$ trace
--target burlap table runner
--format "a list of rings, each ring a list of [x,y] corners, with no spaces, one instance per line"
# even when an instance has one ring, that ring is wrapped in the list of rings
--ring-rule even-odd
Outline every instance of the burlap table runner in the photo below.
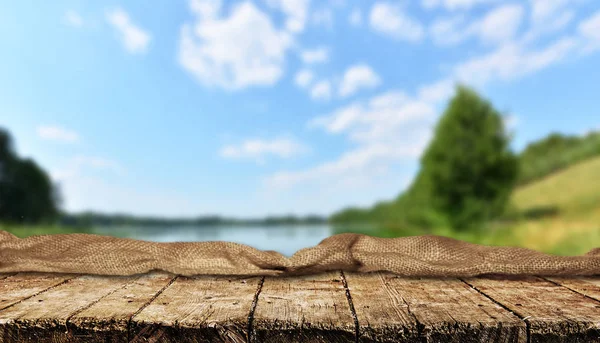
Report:
[[[246,245],[230,242],[185,242],[161,243],[91,234],[63,234],[32,236],[22,239],[0,229],[0,272],[49,272],[109,275],[130,275],[159,270],[187,276],[202,274],[217,275],[286,275],[316,273],[332,270],[367,272],[374,271],[386,271],[406,276],[451,276],[462,277],[486,274],[583,275],[600,274],[600,248],[596,248],[581,256],[558,256],[518,247],[484,246],[437,235],[428,235],[391,238],[379,238],[361,234],[344,233],[332,236],[321,241],[318,245],[300,250],[289,258],[275,251],[262,251]]]

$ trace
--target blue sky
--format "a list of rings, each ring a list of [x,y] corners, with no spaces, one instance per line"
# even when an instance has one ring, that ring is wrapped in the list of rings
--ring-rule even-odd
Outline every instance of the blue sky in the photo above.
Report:
[[[279,0],[228,1],[208,0],[107,1],[21,1],[0,3],[0,105],[0,125],[12,132],[18,153],[36,159],[61,187],[67,211],[128,212],[141,215],[185,216],[217,214],[251,217],[272,214],[328,214],[346,206],[367,206],[378,200],[393,198],[410,183],[418,168],[418,158],[430,139],[431,131],[458,81],[476,88],[506,114],[508,127],[515,132],[514,150],[553,131],[580,135],[600,128],[599,92],[600,68],[600,3],[590,0],[542,0],[514,1],[486,0],[353,1]]]

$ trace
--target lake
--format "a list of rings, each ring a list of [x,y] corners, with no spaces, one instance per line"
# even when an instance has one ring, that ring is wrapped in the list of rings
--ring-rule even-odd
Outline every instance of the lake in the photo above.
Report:
[[[288,256],[303,248],[315,246],[322,240],[334,234],[333,226],[325,225],[291,225],[257,226],[179,226],[158,228],[154,227],[96,227],[92,233],[159,242],[183,242],[206,241],[225,241],[245,244],[261,250],[274,250]]]

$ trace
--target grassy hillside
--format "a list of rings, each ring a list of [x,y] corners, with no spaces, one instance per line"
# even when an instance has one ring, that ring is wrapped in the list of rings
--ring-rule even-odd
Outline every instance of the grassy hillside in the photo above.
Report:
[[[524,211],[529,209],[554,207],[563,214],[576,214],[587,213],[600,205],[600,156],[574,165],[562,171],[547,176],[531,184],[520,187],[514,192],[512,200],[513,204],[519,209]]]
[[[512,204],[519,212],[537,214],[516,223],[511,229],[522,246],[562,254],[581,254],[595,247],[600,247],[600,156],[577,164],[532,183],[517,189],[514,193],[512,199]]]
[[[593,248],[600,247],[600,156],[570,166],[529,184],[520,187],[515,190],[511,199],[512,214],[511,219],[489,224],[479,232],[458,233],[444,227],[436,227],[425,233],[442,235],[480,244],[510,246],[519,246],[559,255],[581,255]],[[417,230],[406,230],[402,232],[378,228],[380,229],[362,230],[362,232],[385,237],[394,237],[408,235],[419,235],[425,232]],[[349,227],[342,225],[336,232],[347,232]]]

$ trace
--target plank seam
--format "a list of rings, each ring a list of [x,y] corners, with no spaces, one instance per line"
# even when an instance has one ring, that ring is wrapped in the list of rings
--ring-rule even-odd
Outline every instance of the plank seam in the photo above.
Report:
[[[20,304],[20,303],[36,296],[44,293],[52,289],[67,283],[70,281],[75,279],[81,276],[82,275],[77,275],[72,277],[71,277],[64,280],[60,282],[42,290],[36,293],[21,299],[18,301],[14,303],[4,307],[0,308],[0,312],[1,311],[5,310],[13,306]],[[21,274],[19,273],[18,273],[14,275]]]
[[[514,315],[525,323],[526,327],[526,334],[527,338],[526,342],[531,343],[531,331],[530,324],[527,320],[527,317],[524,317],[513,311],[509,308],[503,304],[483,292],[473,285],[466,281],[462,278],[457,278],[461,281],[466,284],[479,293],[501,307]]]
[[[87,304],[76,310],[70,315],[69,315],[65,321],[65,326],[68,333],[69,329],[70,321],[73,317],[96,304],[108,296],[122,289],[140,279],[142,277],[137,277],[115,289],[111,291],[97,299]],[[73,326],[73,324],[70,325]]]
[[[410,310],[410,305],[407,301],[405,297],[399,292],[397,292],[400,297],[402,301],[406,306],[406,309],[409,316],[412,317],[415,322],[417,331],[417,336],[418,336],[426,341],[427,339],[425,332],[425,324],[421,323],[418,319],[416,315]],[[385,279],[384,274],[378,271],[378,275],[381,282],[382,287],[388,295],[388,296],[393,297],[392,292],[392,288],[388,284]],[[399,278],[399,276],[395,276],[394,278]],[[456,322],[457,321],[452,318]]]
[[[354,323],[355,327],[355,342],[357,343],[359,342],[360,332],[360,327],[357,314],[354,306],[353,301],[349,287],[343,271],[340,271],[340,275],[345,291],[346,296]]]
[[[131,337],[132,332],[131,331],[132,322],[133,318],[137,315],[152,303],[159,296],[179,278],[179,275],[175,275],[175,276],[171,278],[167,284],[163,286],[160,290],[147,301],[137,310],[133,313],[131,314],[127,320],[127,342],[130,342],[132,338]]]
[[[548,279],[542,276],[534,276],[548,282],[552,283],[558,286],[563,287],[572,291],[587,298],[591,299],[597,302],[600,302],[600,299],[597,299],[593,297],[582,293],[565,285],[561,284],[550,279]]]
[[[264,275],[260,280],[258,284],[248,316],[247,335],[247,343],[252,343],[255,341],[253,324],[255,311],[257,306],[258,301],[265,279]]]

